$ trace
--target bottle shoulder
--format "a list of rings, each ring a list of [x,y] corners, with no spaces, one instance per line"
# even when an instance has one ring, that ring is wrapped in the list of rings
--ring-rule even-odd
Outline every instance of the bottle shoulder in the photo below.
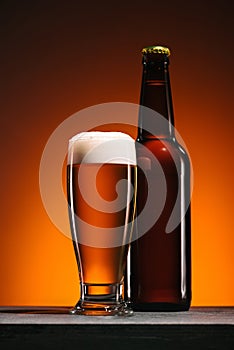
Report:
[[[183,156],[188,157],[187,151],[185,149],[175,138],[151,138],[147,139],[137,139],[136,142],[136,148],[140,148],[144,147],[150,150],[154,153],[164,151],[168,151],[172,153],[176,153],[179,155]]]
[[[161,139],[154,138],[150,139],[146,139],[142,140],[138,139],[136,142],[136,146],[137,158],[151,158],[149,159],[155,158],[161,163],[168,163],[166,164],[173,163],[182,166],[184,165],[187,169],[190,167],[190,161],[189,156],[185,149],[180,145],[176,139]]]

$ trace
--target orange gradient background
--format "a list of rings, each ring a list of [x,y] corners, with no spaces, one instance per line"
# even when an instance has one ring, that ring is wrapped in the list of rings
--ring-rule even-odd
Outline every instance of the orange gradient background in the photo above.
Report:
[[[0,14],[1,32],[1,116],[0,247],[0,305],[74,305],[79,297],[78,274],[71,241],[59,232],[47,216],[40,197],[39,184],[39,171],[40,159],[47,140],[58,125],[71,115],[82,109],[96,104],[116,101],[138,103],[141,79],[141,47],[157,43],[168,45],[172,51],[170,68],[176,126],[189,149],[194,169],[194,190],[192,200],[192,263],[193,306],[226,306],[234,304],[233,253],[234,242],[233,225],[233,70],[233,27],[231,1],[176,1],[159,2],[150,0],[146,3],[138,1],[91,1],[82,3],[78,1],[59,2],[53,0],[48,2],[34,1],[2,1]]]

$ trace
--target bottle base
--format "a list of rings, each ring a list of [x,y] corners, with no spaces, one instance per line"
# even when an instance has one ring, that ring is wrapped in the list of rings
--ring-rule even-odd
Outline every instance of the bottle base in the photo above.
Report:
[[[136,303],[138,304],[131,303],[131,309],[132,307],[133,311],[152,312],[156,311],[161,312],[170,312],[189,311],[190,307],[190,303],[188,302],[181,303],[179,304],[164,302],[159,302],[155,303]]]

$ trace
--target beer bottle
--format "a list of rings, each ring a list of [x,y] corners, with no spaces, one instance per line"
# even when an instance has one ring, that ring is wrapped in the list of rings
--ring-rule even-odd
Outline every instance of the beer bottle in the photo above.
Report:
[[[129,261],[130,267],[130,286],[129,290],[132,310],[143,311],[180,311],[189,309],[191,300],[191,234],[190,211],[190,164],[188,155],[175,138],[173,110],[168,66],[170,51],[167,47],[159,46],[143,48],[143,74],[141,92],[138,134],[136,144],[138,168],[137,195],[137,217],[136,236],[131,245]],[[154,215],[157,217],[151,222]]]

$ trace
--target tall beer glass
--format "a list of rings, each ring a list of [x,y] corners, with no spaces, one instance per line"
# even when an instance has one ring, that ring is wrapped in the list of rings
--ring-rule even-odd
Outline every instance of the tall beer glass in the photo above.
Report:
[[[72,233],[80,280],[80,298],[76,306],[72,309],[71,313],[86,315],[128,315],[132,313],[125,303],[122,295],[123,279],[129,245],[131,239],[135,210],[136,184],[136,166],[135,143],[130,136],[120,132],[83,132],[73,137],[69,142],[67,176],[67,189],[69,209],[70,225]]]

